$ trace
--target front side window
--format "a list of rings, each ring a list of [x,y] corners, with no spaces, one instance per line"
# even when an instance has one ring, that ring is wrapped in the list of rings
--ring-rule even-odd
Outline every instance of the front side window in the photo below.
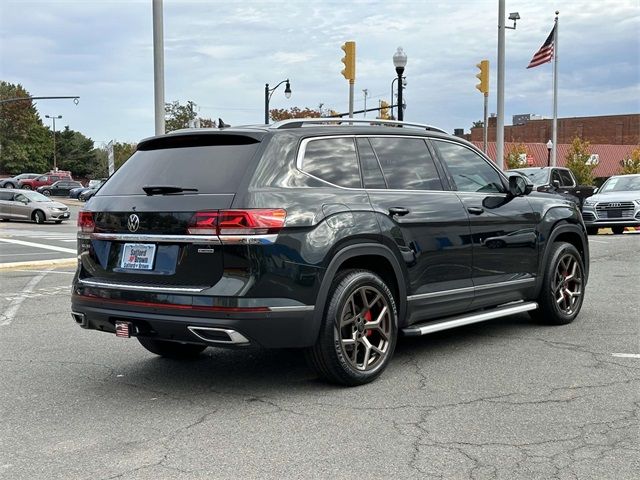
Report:
[[[434,162],[424,140],[419,138],[378,137],[369,139],[379,160],[386,181],[389,189],[416,190],[443,190],[442,184]]]
[[[562,183],[561,183],[563,186],[570,187],[574,186],[574,183],[570,173],[566,170],[560,170],[560,175],[562,179]]]
[[[312,140],[307,143],[304,153],[301,169],[307,173],[332,184],[348,188],[358,188],[362,187],[355,146],[353,138],[323,138],[325,139]]]
[[[456,185],[458,191],[471,192],[503,192],[504,188],[500,176],[497,171],[488,164],[486,160],[470,149],[461,145],[449,142],[433,140],[442,158],[446,164]]]

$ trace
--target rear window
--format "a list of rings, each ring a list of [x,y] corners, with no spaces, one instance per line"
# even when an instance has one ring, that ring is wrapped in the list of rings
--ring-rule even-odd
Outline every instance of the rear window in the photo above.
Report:
[[[166,148],[152,149],[159,144],[142,146],[150,149],[139,149],[114,174],[99,191],[98,196],[123,195],[146,195],[141,187],[153,185],[164,186],[168,185],[197,189],[197,193],[235,193],[261,142],[252,138],[244,137],[247,141],[243,143],[237,140],[220,145],[181,146],[190,144],[185,142],[162,145]]]

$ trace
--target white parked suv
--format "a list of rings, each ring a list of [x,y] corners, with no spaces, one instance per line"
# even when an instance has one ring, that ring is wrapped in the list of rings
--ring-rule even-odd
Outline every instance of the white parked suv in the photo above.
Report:
[[[640,227],[640,173],[631,175],[622,175],[610,177],[595,194],[585,200],[582,213],[585,224],[589,234],[596,234],[599,228],[612,228],[614,234],[622,234],[625,227]]]

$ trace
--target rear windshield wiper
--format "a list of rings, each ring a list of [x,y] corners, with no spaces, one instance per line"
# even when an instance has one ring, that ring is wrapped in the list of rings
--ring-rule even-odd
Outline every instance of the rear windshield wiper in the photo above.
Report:
[[[196,192],[199,190],[196,188],[184,188],[179,186],[165,185],[148,185],[142,187],[142,188],[148,196],[155,195],[159,195],[172,194],[186,192]]]

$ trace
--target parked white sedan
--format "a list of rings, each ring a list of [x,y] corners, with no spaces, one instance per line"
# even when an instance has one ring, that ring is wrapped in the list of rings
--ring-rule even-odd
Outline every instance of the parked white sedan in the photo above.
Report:
[[[48,197],[37,192],[17,189],[2,189],[0,192],[0,220],[4,221],[15,220],[30,220],[40,224],[46,221],[53,221],[58,224],[69,218],[70,214],[68,207],[61,203],[53,201]]]

